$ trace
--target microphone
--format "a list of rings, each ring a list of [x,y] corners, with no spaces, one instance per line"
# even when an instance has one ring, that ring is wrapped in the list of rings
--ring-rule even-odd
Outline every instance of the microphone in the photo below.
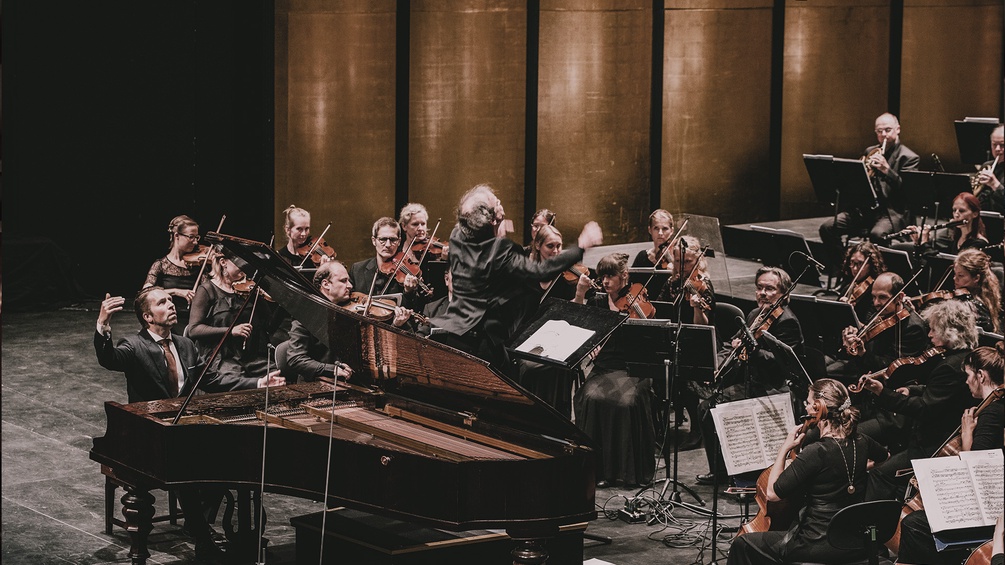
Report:
[[[797,254],[803,257],[812,264],[816,266],[816,268],[822,271],[826,270],[825,266],[821,263],[808,254],[800,251],[794,251],[793,254]]]
[[[680,241],[680,245],[682,249],[687,249],[688,247],[688,245],[686,241],[682,236],[679,241]]]
[[[936,153],[932,153],[931,155],[937,168],[939,172],[945,172],[945,169]]]
[[[741,328],[741,331],[749,346],[752,347],[757,347],[757,341],[750,329],[748,328],[744,319],[739,316],[734,317],[738,322]]]

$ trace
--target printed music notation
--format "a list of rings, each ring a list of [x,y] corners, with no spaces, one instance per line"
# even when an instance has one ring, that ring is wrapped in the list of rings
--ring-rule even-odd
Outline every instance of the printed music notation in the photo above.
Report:
[[[973,527],[992,526],[1005,505],[1005,461],[1000,449],[960,452],[958,456],[911,460],[913,465],[930,524],[933,532]]]
[[[727,472],[731,475],[764,469],[773,463],[774,459],[788,432],[795,424],[793,412],[789,394],[774,395],[721,404],[712,409],[712,416],[719,437]]]

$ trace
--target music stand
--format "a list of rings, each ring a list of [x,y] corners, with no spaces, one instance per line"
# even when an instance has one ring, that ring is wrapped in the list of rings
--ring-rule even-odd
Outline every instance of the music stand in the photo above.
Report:
[[[981,211],[981,220],[985,227],[985,235],[990,243],[993,244],[1002,242],[1005,235],[1005,217],[1000,213],[992,211]]]
[[[877,246],[889,271],[896,273],[905,281],[910,280],[913,275],[915,269],[912,262],[910,253],[904,250],[890,248],[881,246]],[[908,289],[906,292],[910,294],[918,294],[916,283],[912,283],[914,289]]]
[[[990,135],[999,122],[997,118],[977,117],[967,117],[961,121],[957,119],[954,123],[961,162],[969,164],[979,165],[989,160],[990,146]]]
[[[903,187],[903,193],[907,201],[908,208],[917,214],[923,213],[934,201],[936,205],[935,217],[942,218],[948,218],[951,213],[951,203],[959,193],[971,191],[970,176],[965,174],[946,173],[922,171],[901,171],[901,176]]]
[[[839,158],[829,155],[817,155],[803,154],[803,160],[819,203],[832,203],[835,207],[835,216],[839,211],[857,208],[872,209],[878,204],[878,197],[868,175],[864,160]]]
[[[804,236],[792,230],[773,228],[757,225],[750,225],[751,231],[767,234],[769,238],[769,244],[763,247],[761,260],[765,265],[780,267],[792,277],[793,283],[809,284],[816,287],[820,287],[820,271],[813,265],[814,269],[797,269],[791,264],[790,259],[794,253],[802,253],[812,258],[810,249]]]
[[[842,344],[841,336],[844,329],[848,327],[859,327],[859,321],[855,309],[851,304],[835,300],[829,300],[814,296],[791,294],[789,304],[801,324],[805,341],[805,345],[824,352],[830,352],[837,351]]]
[[[534,320],[524,327],[510,342],[506,349],[510,356],[571,370],[578,368],[588,354],[605,340],[621,323],[624,314],[613,311],[589,307],[549,296],[543,303]],[[566,355],[556,356],[554,350],[550,352],[539,331],[547,332],[549,328],[562,329],[562,324],[549,324],[549,322],[564,322],[574,332],[578,330],[593,331],[592,335],[580,341],[578,346]],[[550,336],[560,345],[567,345],[568,334]]]

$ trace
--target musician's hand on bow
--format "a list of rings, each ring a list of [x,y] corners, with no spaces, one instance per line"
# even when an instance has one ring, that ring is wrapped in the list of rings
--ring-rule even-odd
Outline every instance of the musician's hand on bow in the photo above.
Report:
[[[119,296],[112,297],[108,292],[105,298],[101,303],[97,323],[103,327],[109,326],[112,317],[114,313],[122,310],[124,305],[125,300],[123,297]]]
[[[258,379],[258,388],[261,388],[277,386],[284,386],[286,383],[285,378],[280,375],[280,371],[277,370],[264,377]]]
[[[731,345],[733,349],[737,349],[741,347],[743,345],[743,341],[739,338],[735,338],[731,340]]]
[[[400,327],[404,325],[411,317],[415,312],[412,310],[398,306],[394,308],[394,318],[392,323],[396,327]]]
[[[249,323],[244,323],[240,324],[236,324],[231,331],[231,335],[247,339],[249,338],[252,332],[252,325]]]
[[[864,375],[858,380],[858,388],[861,390],[868,390],[874,394],[877,395],[881,394],[884,388],[883,382],[877,379]]]

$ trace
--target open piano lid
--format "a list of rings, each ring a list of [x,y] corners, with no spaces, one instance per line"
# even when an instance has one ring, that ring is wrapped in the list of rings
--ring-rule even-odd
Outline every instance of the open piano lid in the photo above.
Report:
[[[501,374],[486,361],[434,341],[357,314],[334,304],[270,247],[260,242],[211,232],[205,235],[205,241],[218,245],[275,300],[322,342],[327,344],[340,360],[354,368],[353,382],[359,383],[361,377],[369,377],[373,385],[387,394],[402,397],[435,410],[456,414],[517,432],[539,435],[589,448],[593,442],[566,417]]]

